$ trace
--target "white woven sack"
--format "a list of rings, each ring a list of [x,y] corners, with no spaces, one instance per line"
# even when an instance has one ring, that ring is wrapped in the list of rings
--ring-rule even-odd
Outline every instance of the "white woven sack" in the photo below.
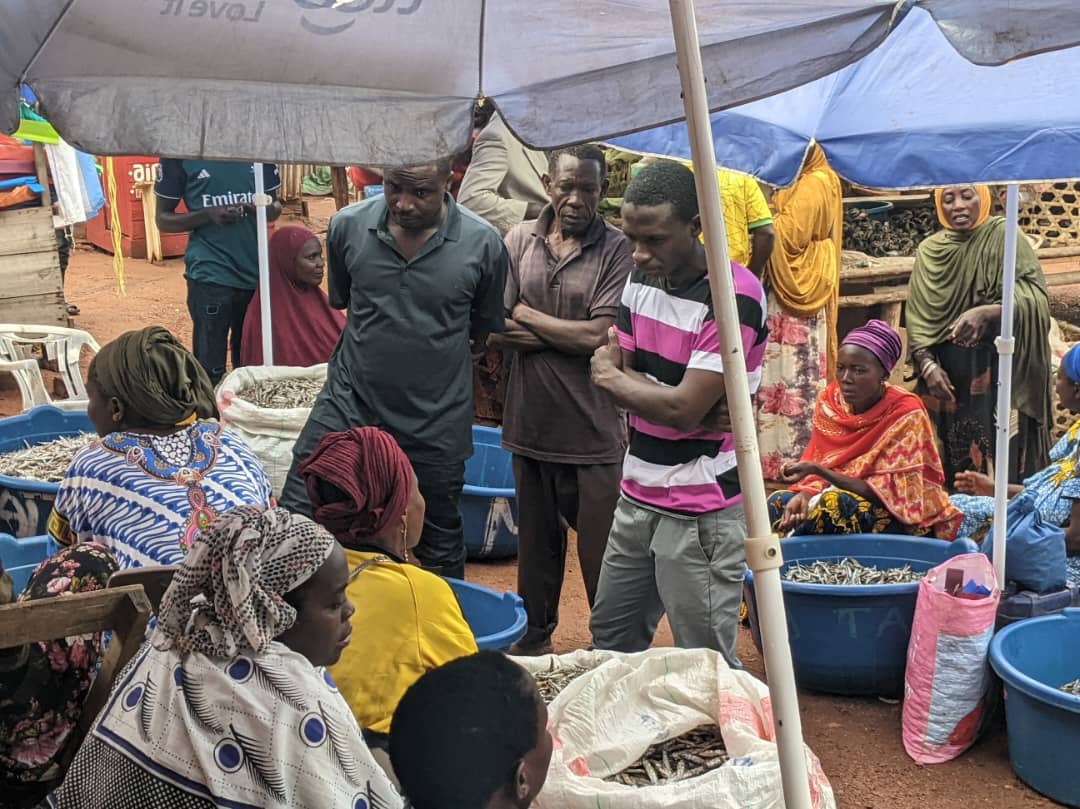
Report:
[[[275,497],[279,497],[292,463],[293,447],[311,412],[311,408],[272,409],[258,407],[238,396],[241,391],[265,380],[314,379],[325,381],[327,364],[308,367],[249,366],[234,370],[219,385],[215,395],[222,422],[238,433],[251,448],[262,463],[271,482]]]

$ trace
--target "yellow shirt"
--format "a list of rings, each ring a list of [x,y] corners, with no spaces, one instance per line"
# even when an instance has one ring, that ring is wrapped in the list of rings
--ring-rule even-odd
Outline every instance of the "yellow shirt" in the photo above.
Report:
[[[750,232],[755,229],[772,223],[772,215],[764,195],[756,180],[751,176],[720,168],[718,174],[730,259],[745,267],[749,265],[751,254]],[[692,164],[686,163],[689,168],[693,168]]]
[[[352,640],[338,661],[329,671],[340,692],[349,704],[360,726],[381,733],[389,733],[392,714],[407,689],[425,672],[452,660],[478,652],[475,638],[449,585],[440,577],[412,565],[386,561],[373,563],[349,583],[347,593],[356,610],[351,620],[353,631]],[[381,554],[346,550],[350,570]]]

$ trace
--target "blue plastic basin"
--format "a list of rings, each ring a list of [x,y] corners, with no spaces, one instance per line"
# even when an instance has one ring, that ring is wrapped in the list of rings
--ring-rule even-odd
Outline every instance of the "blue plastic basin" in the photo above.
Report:
[[[44,534],[47,529],[47,521],[59,488],[58,484],[27,480],[0,475],[0,532],[19,537],[30,537]],[[85,412],[61,410],[45,404],[21,415],[0,419],[0,453],[18,450],[30,445],[45,443],[60,437],[95,432]]]
[[[989,653],[991,665],[1003,681],[1010,758],[1014,771],[1028,785],[1049,798],[1073,807],[1080,807],[1080,776],[1076,773],[1077,753],[1080,749],[1080,698],[1057,690],[1061,684],[1080,678],[1080,608],[1069,608],[1060,614],[1020,621],[999,632],[992,640]]]
[[[0,534],[0,562],[13,581],[13,590],[16,596],[22,592],[33,572],[40,563],[60,549],[49,536],[41,536],[18,538],[5,534]]]
[[[869,199],[845,203],[850,207],[863,211],[868,218],[880,221],[885,221],[894,206],[893,202]]]
[[[907,651],[919,583],[860,586],[818,585],[782,581],[794,668],[798,685],[811,690],[844,695],[898,696],[902,694]],[[977,552],[977,547],[967,539],[950,542],[906,536],[877,534],[867,535],[793,537],[783,540],[784,569],[795,562],[838,561],[849,556],[864,565],[888,568],[910,565],[913,570],[924,572],[957,554]],[[756,647],[762,649],[752,573],[748,570],[745,578],[750,625]]]
[[[517,555],[517,507],[511,454],[501,447],[501,429],[474,425],[472,431],[474,454],[466,463],[465,482],[460,504],[463,520],[467,554],[470,560],[511,558]]]
[[[448,582],[456,595],[466,620],[472,630],[480,649],[505,650],[525,634],[527,621],[522,599],[515,592],[500,593],[484,586],[460,580],[447,578]]]

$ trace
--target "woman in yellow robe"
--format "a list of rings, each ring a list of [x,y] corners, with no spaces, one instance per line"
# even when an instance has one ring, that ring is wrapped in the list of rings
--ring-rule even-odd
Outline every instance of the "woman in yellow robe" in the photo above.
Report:
[[[775,242],[765,277],[768,305],[769,341],[757,399],[759,442],[764,473],[767,480],[780,480],[784,458],[800,457],[810,440],[812,411],[818,395],[834,371],[837,347],[836,334],[843,214],[840,178],[829,166],[819,145],[812,145],[795,184],[772,195]]]

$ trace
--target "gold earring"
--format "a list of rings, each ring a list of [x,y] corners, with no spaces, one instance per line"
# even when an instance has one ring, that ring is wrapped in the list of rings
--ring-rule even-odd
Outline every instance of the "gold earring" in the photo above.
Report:
[[[407,542],[407,526],[403,522],[401,530],[402,552],[402,557],[405,562],[409,562],[409,558]]]

